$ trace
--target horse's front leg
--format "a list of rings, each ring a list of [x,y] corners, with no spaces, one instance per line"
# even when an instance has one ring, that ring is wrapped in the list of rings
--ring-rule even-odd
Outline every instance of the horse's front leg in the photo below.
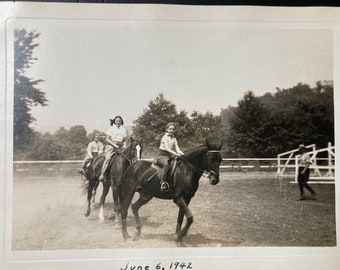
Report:
[[[103,184],[103,188],[102,195],[100,201],[100,207],[98,217],[100,221],[104,221],[105,220],[104,213],[104,209],[105,199],[109,191],[110,185],[107,181],[104,181]]]
[[[141,227],[142,227],[139,215],[139,209],[145,204],[150,201],[153,197],[152,195],[145,195],[145,194],[141,192],[140,195],[139,199],[131,206],[135,219],[136,223],[136,230],[135,237],[137,237],[140,235],[141,231]]]
[[[184,212],[180,207],[178,214],[177,220],[177,224],[175,234],[175,238],[177,238],[181,230],[182,225],[184,217]]]
[[[90,181],[88,182],[87,191],[87,195],[86,210],[84,214],[87,218],[90,215],[91,211],[91,204],[92,192],[95,185],[94,181]]]
[[[115,183],[113,181],[111,184],[113,200],[114,205],[113,206],[113,216],[109,218],[112,219],[114,219],[115,227],[116,228],[121,228],[121,220],[119,217],[121,211],[119,197],[119,189],[122,188]]]
[[[190,200],[186,201],[181,197],[174,200],[174,201],[179,208],[179,212],[177,222],[176,232],[175,239],[179,243],[182,239],[187,233],[190,227],[193,222],[193,216],[189,208],[188,209],[188,204]],[[185,215],[187,220],[185,225],[182,230],[181,227],[183,220],[183,214]]]
[[[95,198],[97,189],[99,185],[99,181],[94,185],[92,193],[92,204],[94,207],[95,203]]]
[[[119,195],[120,196],[119,198],[121,209],[121,213],[122,231],[122,235],[125,240],[126,240],[131,237],[130,236],[128,233],[127,228],[127,223],[126,218],[127,220],[128,209],[132,200],[134,196],[135,190],[135,186],[133,185],[129,185],[125,183],[124,195],[123,197],[121,192]]]

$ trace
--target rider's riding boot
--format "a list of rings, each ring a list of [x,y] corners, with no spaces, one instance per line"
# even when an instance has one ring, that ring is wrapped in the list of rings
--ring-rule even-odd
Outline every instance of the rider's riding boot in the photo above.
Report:
[[[82,166],[80,170],[77,172],[79,173],[85,176],[86,176],[86,164],[82,164]]]
[[[110,160],[109,159],[105,159],[102,167],[101,172],[99,179],[99,181],[103,181],[104,179],[104,175],[107,168]]]
[[[168,192],[170,187],[169,188],[169,183],[167,181],[168,175],[171,168],[169,165],[165,165],[163,168],[161,181],[160,185],[161,183],[161,191],[164,192]]]

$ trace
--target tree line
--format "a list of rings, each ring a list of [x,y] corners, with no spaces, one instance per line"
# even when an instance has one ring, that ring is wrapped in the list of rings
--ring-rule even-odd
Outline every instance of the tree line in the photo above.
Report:
[[[224,157],[250,157],[275,157],[280,153],[295,149],[300,144],[315,144],[320,148],[327,147],[328,142],[334,143],[334,115],[333,82],[317,82],[315,87],[311,89],[309,85],[300,83],[290,89],[277,89],[277,93],[267,93],[262,96],[255,96],[252,91],[247,91],[237,105],[222,109],[219,115],[215,115],[210,112],[203,113],[195,112],[189,115],[186,111],[177,111],[175,104],[166,100],[161,93],[148,104],[148,108],[134,122],[133,133],[143,139],[148,147],[154,149],[159,145],[159,141],[167,122],[172,121],[177,123],[176,136],[183,149],[192,148],[204,142],[205,138],[212,140],[224,140],[224,146],[222,150]]]
[[[224,144],[222,151],[223,157],[274,157],[278,154],[296,148],[300,143],[309,144],[315,143],[319,148],[326,147],[328,142],[334,143],[334,113],[333,82],[323,82],[319,81],[312,87],[306,84],[299,83],[291,88],[285,89],[276,88],[276,93],[267,93],[261,96],[255,96],[252,91],[245,92],[238,102],[237,106],[229,106],[221,110],[219,114],[215,115],[209,111],[205,113],[195,111],[189,114],[186,110],[177,110],[175,103],[166,99],[162,92],[149,102],[147,107],[134,122],[132,129],[134,138],[142,140],[144,148],[144,156],[151,157],[155,155],[161,138],[165,131],[165,127],[168,122],[173,122],[177,123],[176,136],[180,145],[185,150],[203,143],[205,139],[212,140],[223,140]],[[16,30],[14,44],[15,53],[14,104],[14,123],[13,127],[14,159],[39,160],[53,160],[80,159],[84,157],[87,144],[91,141],[94,134],[101,131],[95,130],[88,133],[84,126],[75,125],[68,130],[62,127],[53,134],[47,133],[43,134],[32,129],[31,125],[35,120],[31,112],[31,108],[38,105],[45,106],[49,104],[44,92],[37,88],[41,80],[27,79],[26,72],[38,58],[33,58],[33,50],[39,44],[34,41],[40,34],[29,33],[25,30]]]

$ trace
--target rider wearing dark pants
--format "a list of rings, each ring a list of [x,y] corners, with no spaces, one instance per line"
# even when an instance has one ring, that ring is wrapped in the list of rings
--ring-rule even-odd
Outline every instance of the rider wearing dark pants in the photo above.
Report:
[[[180,156],[184,154],[181,150],[178,145],[177,140],[173,135],[175,130],[175,124],[171,122],[167,124],[166,128],[166,132],[163,136],[161,140],[160,147],[159,146],[160,151],[157,158],[157,163],[163,167],[161,175],[161,191],[164,192],[168,192],[169,190],[169,185],[167,181],[168,175],[171,168],[171,158],[174,156]]]

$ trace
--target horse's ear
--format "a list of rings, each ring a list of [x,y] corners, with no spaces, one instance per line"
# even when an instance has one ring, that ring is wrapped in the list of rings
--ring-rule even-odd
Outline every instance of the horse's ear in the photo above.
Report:
[[[220,141],[220,143],[216,144],[215,143],[211,144],[208,140],[207,138],[205,141],[205,143],[206,145],[209,150],[221,150],[221,149],[223,145],[223,140]]]
[[[211,146],[208,140],[208,138],[205,139],[205,144],[210,151],[212,147]]]
[[[220,143],[217,147],[217,149],[220,150],[221,150],[221,149],[223,145],[223,141],[222,139]]]

